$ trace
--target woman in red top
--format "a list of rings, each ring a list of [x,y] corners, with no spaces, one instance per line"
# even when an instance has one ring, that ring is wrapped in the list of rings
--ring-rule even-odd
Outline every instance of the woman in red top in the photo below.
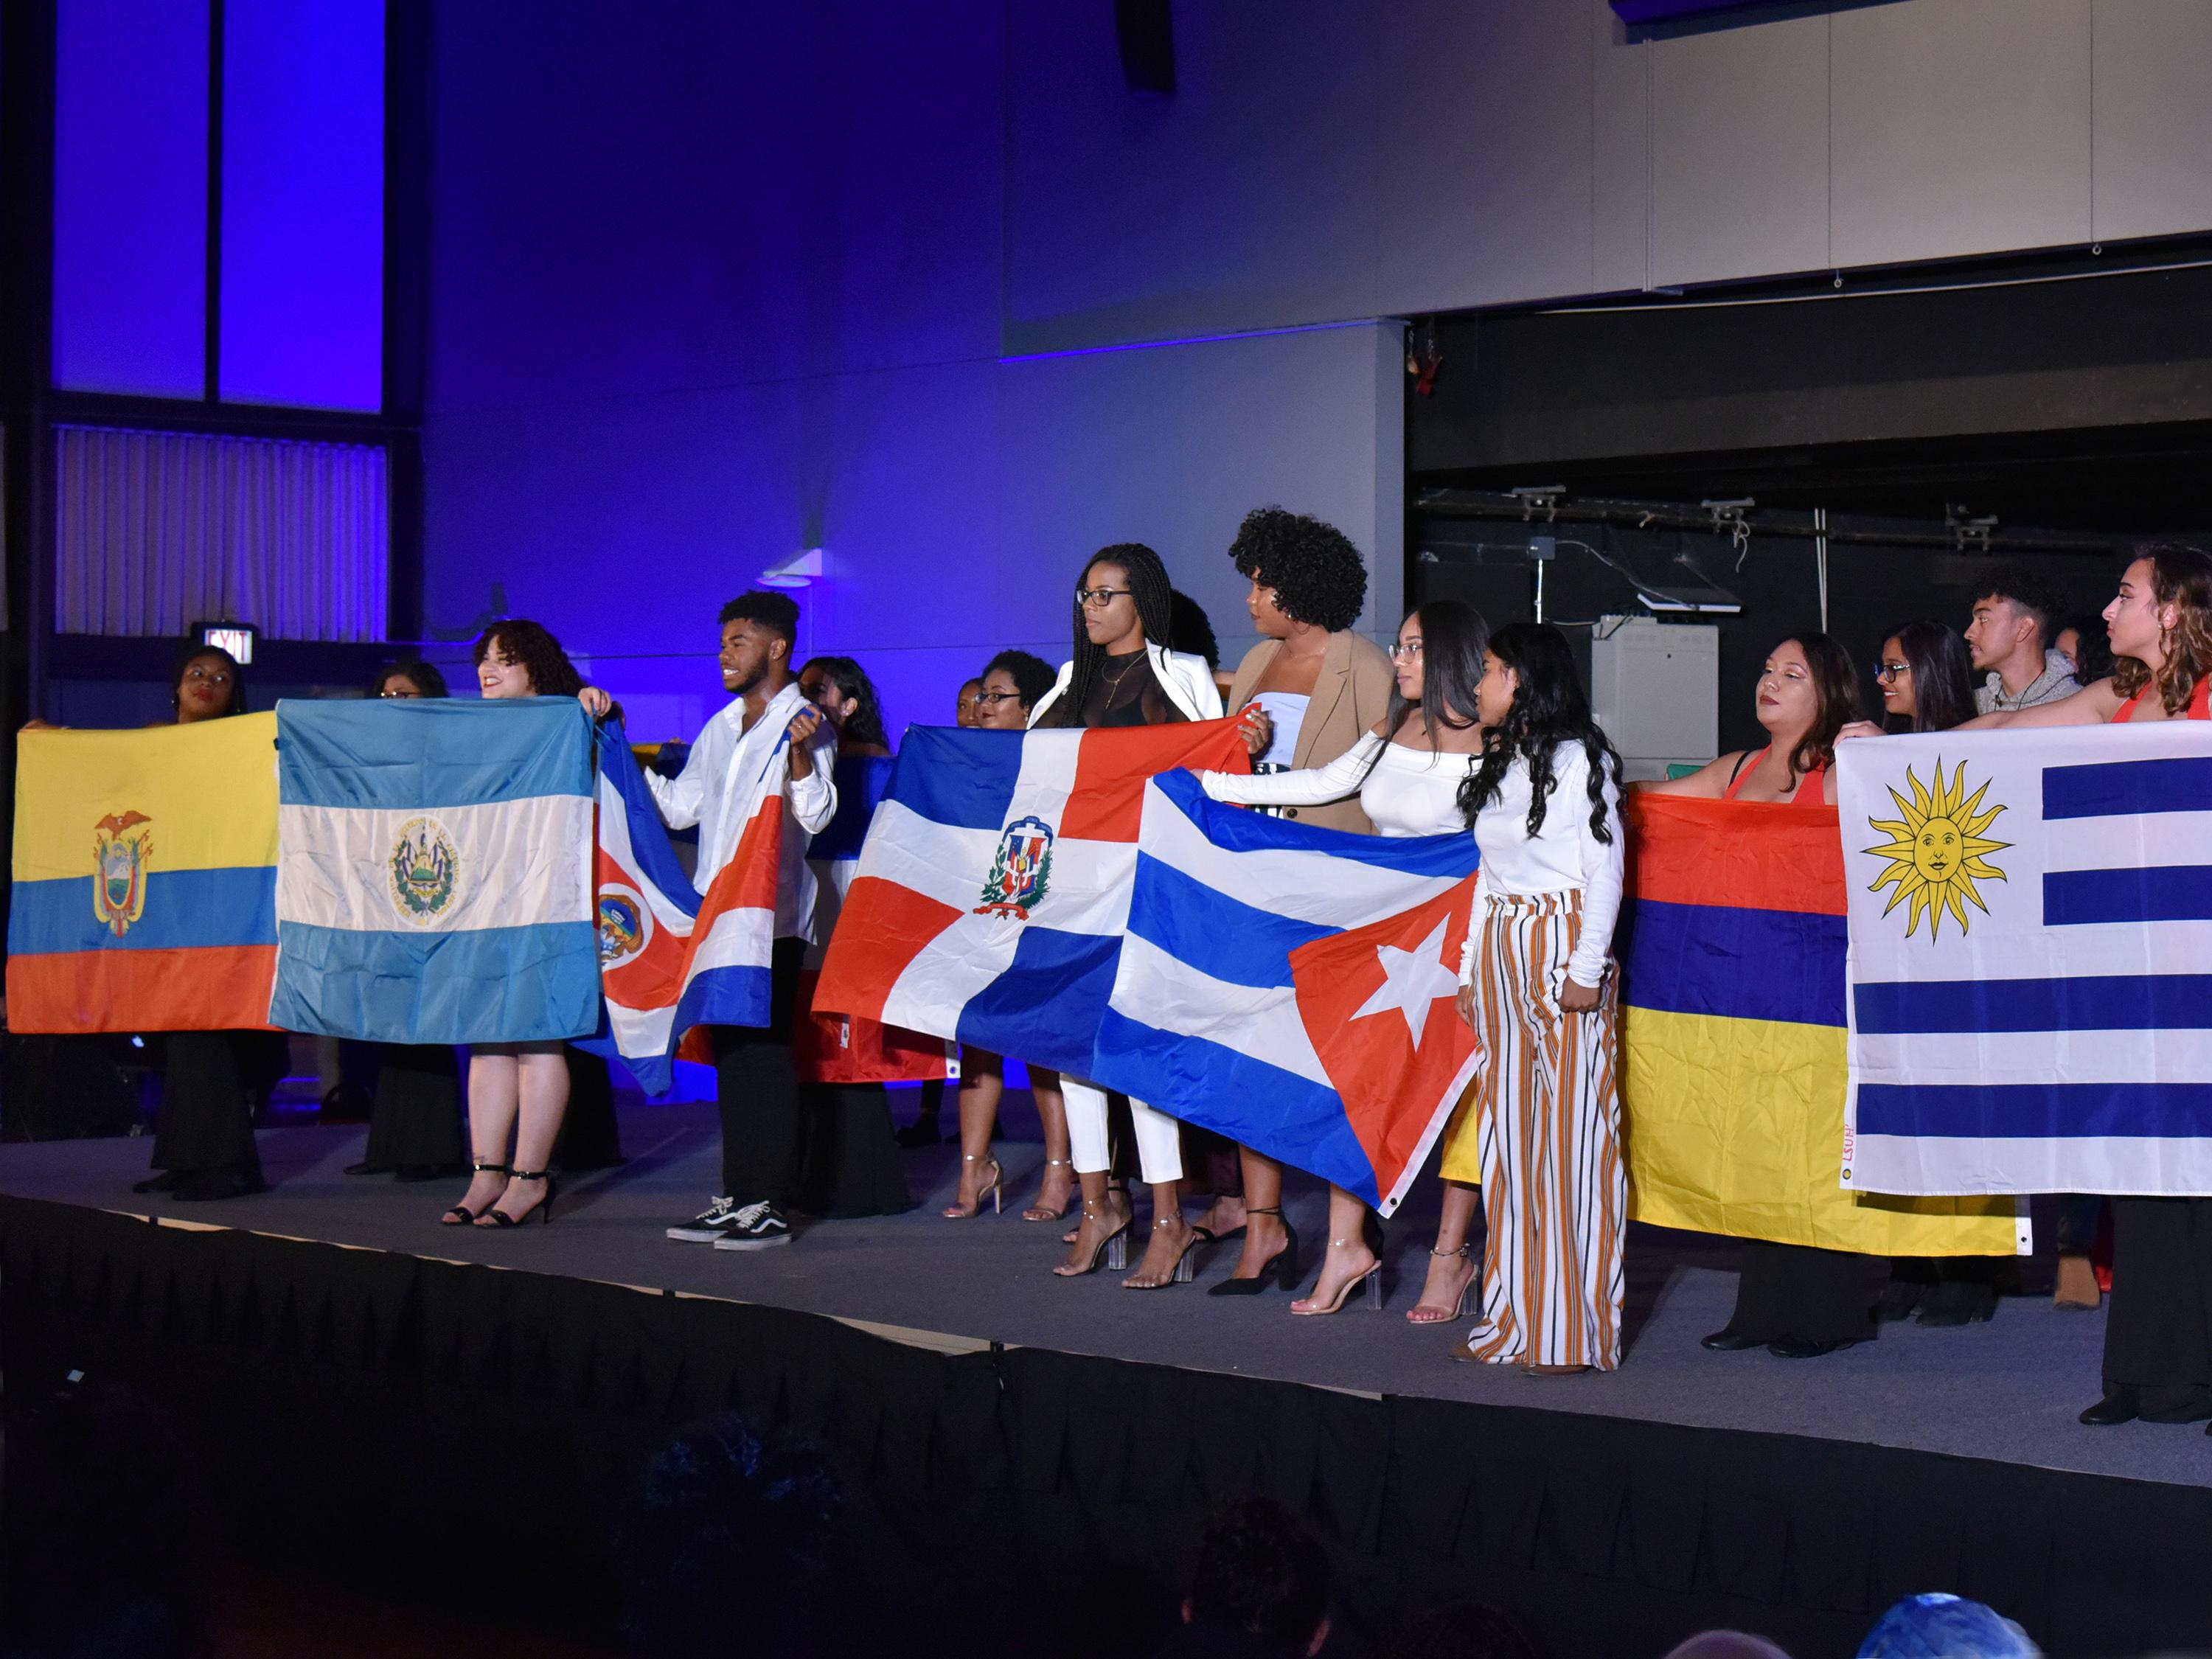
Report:
[[[2184,1423],[2212,1418],[2212,1198],[2115,1197],[2112,1201],[2114,1285],[2103,1353],[2104,1398],[2080,1415],[2087,1425],[2108,1425],[2134,1419]],[[2067,698],[2032,708],[1981,716],[1966,726],[2021,727],[2212,719],[2212,556],[2191,547],[2159,546],[2131,562],[2106,611],[2116,672]]]
[[[1806,632],[1786,638],[1769,655],[1756,688],[1757,717],[1771,738],[1765,749],[1724,754],[1698,771],[1668,783],[1643,786],[1650,793],[1818,808],[1834,805],[1833,750],[1840,732],[1860,716],[1858,676],[1847,651],[1828,635]],[[1741,1243],[1739,1290],[1735,1310],[1726,1327],[1702,1339],[1705,1348],[1725,1352],[1765,1346],[1779,1358],[1815,1358],[1875,1335],[1875,1302],[1885,1275],[1882,1260],[1853,1253],[1747,1239]]]

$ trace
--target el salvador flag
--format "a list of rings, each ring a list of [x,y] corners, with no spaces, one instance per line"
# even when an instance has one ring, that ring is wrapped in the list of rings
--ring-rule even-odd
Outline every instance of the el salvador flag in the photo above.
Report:
[[[1970,732],[1850,741],[1838,748],[1838,800],[1847,879],[1851,1097],[1842,1160],[1845,1185],[1882,1194],[1950,1194],[2075,1192],[2212,1196],[2212,724],[2172,723]]]
[[[573,697],[507,701],[280,702],[276,972],[270,1023],[297,1031],[399,1043],[453,1044],[549,1041],[588,1035],[598,1024],[599,974],[591,913],[592,719]]]
[[[1403,1196],[1474,1073],[1477,1045],[1455,1006],[1479,853],[1471,833],[1396,839],[1311,827],[1211,800],[1188,772],[1157,777],[1146,788],[1127,927],[1092,1079],[1333,1182],[1389,1214]]]
[[[814,996],[817,1012],[860,1016],[1089,1078],[1127,927],[1145,782],[1157,773],[1183,767],[1243,771],[1249,766],[1240,724],[1226,720],[1148,727],[1016,732],[912,726],[904,736],[888,795],[872,817]]]
[[[700,1024],[766,1025],[769,1021],[771,967],[785,795],[787,739],[777,742],[755,787],[758,796],[732,855],[702,897],[678,861],[659,814],[618,720],[599,728],[599,825],[595,899],[599,961],[605,997],[605,1023],[598,1038],[584,1046],[623,1060],[647,1095],[665,1095],[673,1086],[672,1060],[685,1033]]]

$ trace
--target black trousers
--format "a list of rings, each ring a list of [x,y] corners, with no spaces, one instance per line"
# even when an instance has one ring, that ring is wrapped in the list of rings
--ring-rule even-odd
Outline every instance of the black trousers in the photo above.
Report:
[[[717,1099],[723,1144],[722,1191],[741,1206],[765,1200],[784,1210],[793,1206],[796,1191],[800,1106],[792,1038],[798,981],[805,947],[799,939],[778,939],[772,946],[770,1019],[768,1027],[710,1026],[717,1080]]]
[[[1741,1335],[1763,1343],[1792,1336],[1819,1342],[1873,1340],[1877,1330],[1875,1306],[1884,1261],[1858,1254],[1746,1239],[1742,1242],[1738,1297],[1729,1327]]]
[[[252,1126],[254,1112],[284,1073],[284,1037],[276,1032],[222,1031],[175,1031],[164,1036],[165,1079],[151,1167],[179,1176],[241,1173],[258,1182],[262,1173]]]
[[[2115,1197],[2112,1200],[2113,1283],[2106,1330],[2103,1370],[2106,1389],[2133,1389],[2144,1417],[2185,1422],[2212,1416],[2212,1198]]]

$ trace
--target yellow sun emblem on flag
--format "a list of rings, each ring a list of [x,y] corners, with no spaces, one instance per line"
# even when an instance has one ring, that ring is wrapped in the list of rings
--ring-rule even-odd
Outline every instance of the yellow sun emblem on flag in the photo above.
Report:
[[[1893,837],[1887,844],[1863,850],[1891,863],[1867,890],[1872,893],[1893,885],[1885,915],[1909,899],[1907,938],[1911,937],[1923,912],[1929,916],[1933,942],[1946,909],[1955,918],[1962,934],[1969,927],[1964,900],[1988,914],[1976,887],[1977,880],[2004,880],[2006,876],[1984,856],[2010,846],[1984,835],[2005,807],[2000,805],[1981,809],[1987,781],[1968,798],[1964,792],[1965,762],[1960,763],[1947,787],[1938,758],[1930,787],[1923,787],[1908,767],[1907,780],[1913,796],[1909,801],[1893,787],[1888,790],[1903,816],[1900,820],[1869,820],[1870,829]]]

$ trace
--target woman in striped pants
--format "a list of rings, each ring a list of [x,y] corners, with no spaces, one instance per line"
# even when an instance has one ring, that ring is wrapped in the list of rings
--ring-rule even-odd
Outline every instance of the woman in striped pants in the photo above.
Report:
[[[1544,623],[1513,623],[1492,635],[1478,691],[1479,718],[1487,731],[1481,764],[1462,787],[1461,801],[1481,852],[1460,1003],[1485,1052],[1472,1107],[1454,1125],[1442,1172],[1448,1180],[1480,1182],[1487,1213],[1480,1317],[1455,1357],[1549,1376],[1617,1368],[1620,1360],[1626,1188],[1615,1073],[1615,1009],[1608,956],[1624,880],[1618,756],[1592,719],[1564,635]]]

